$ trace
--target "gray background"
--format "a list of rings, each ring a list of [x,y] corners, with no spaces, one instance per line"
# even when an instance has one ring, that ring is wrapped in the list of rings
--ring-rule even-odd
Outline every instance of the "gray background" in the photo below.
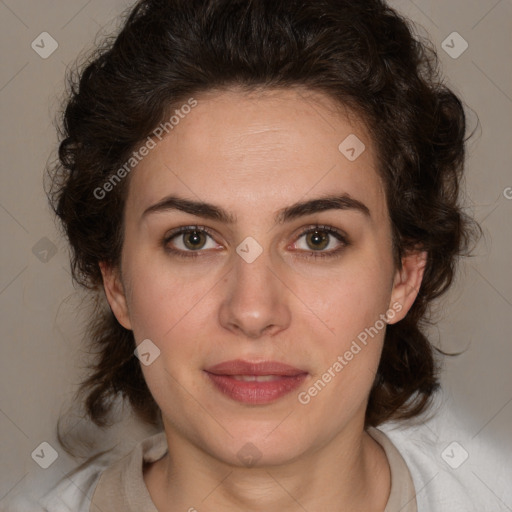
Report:
[[[98,32],[116,29],[116,16],[131,3],[127,0],[0,0],[0,40],[3,48],[0,74],[2,185],[0,193],[0,224],[2,233],[0,282],[1,334],[2,343],[0,381],[0,504],[22,492],[36,492],[36,486],[50,485],[77,463],[58,447],[54,426],[59,415],[67,410],[87,360],[81,348],[81,330],[84,314],[77,311],[84,296],[71,286],[67,248],[56,229],[42,189],[43,169],[56,144],[56,133],[52,124],[62,96],[65,69],[82,52],[90,49]],[[512,117],[512,78],[510,54],[512,47],[512,2],[508,0],[455,0],[449,1],[395,0],[390,3],[415,22],[420,33],[429,34],[438,49],[447,82],[463,97],[469,108],[469,124],[477,130],[468,147],[467,203],[486,233],[471,259],[461,267],[460,279],[439,307],[440,324],[432,330],[433,339],[446,351],[468,350],[460,357],[447,359],[442,379],[450,408],[473,438],[484,436],[502,452],[512,455],[512,384],[510,368],[512,349],[509,323],[512,312],[511,243],[512,183],[512,145],[510,124]],[[100,436],[105,445],[118,440],[125,449],[150,432],[130,419],[128,411],[120,411],[127,421]],[[46,471],[34,462],[31,453],[45,440],[57,450],[59,457]],[[455,59],[443,51],[443,41],[456,30],[470,47]],[[58,42],[57,50],[44,60],[30,45],[46,31]],[[77,433],[89,426],[77,417],[70,416]],[[447,38],[453,52],[461,51],[460,40]],[[493,481],[481,482],[493,493]],[[39,52],[50,49],[48,38]]]

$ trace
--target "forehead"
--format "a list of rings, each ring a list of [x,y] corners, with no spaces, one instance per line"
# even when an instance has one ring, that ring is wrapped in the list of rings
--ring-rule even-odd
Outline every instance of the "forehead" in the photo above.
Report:
[[[248,93],[240,90],[212,91],[195,97],[198,105],[180,118],[179,122],[137,165],[131,174],[128,201],[131,211],[140,215],[149,206],[170,193],[223,205],[228,210],[263,215],[284,206],[305,198],[328,193],[346,193],[355,198],[364,198],[366,204],[378,214],[386,214],[384,192],[377,170],[377,159],[372,141],[362,121],[323,94],[299,89],[279,90]]]

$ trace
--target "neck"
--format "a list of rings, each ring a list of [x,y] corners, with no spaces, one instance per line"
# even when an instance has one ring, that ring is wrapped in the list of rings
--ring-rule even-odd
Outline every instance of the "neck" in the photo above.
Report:
[[[221,510],[227,512],[243,511],[289,512],[324,509],[347,512],[367,510],[384,511],[389,495],[391,482],[389,466],[383,448],[362,429],[357,433],[342,432],[323,446],[301,455],[285,464],[248,467],[233,466],[209,455],[171,429],[166,428],[166,438],[172,452],[150,466],[143,476],[153,501],[160,512],[196,511],[204,512]]]

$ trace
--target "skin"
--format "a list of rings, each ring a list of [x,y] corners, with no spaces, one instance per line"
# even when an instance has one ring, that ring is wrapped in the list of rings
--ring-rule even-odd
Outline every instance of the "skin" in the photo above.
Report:
[[[247,92],[231,89],[197,95],[198,105],[132,170],[126,206],[121,270],[101,264],[107,298],[120,324],[133,331],[137,344],[148,338],[162,351],[152,364],[141,367],[150,390],[161,410],[170,454],[148,467],[143,477],[158,511],[250,511],[283,512],[304,510],[383,511],[390,492],[390,470],[383,450],[364,430],[364,418],[368,397],[380,358],[385,330],[380,331],[306,406],[298,401],[297,394],[311,387],[350,347],[353,340],[395,304],[402,308],[388,324],[401,320],[413,304],[422,279],[426,253],[407,253],[399,270],[393,264],[390,223],[383,186],[376,169],[378,157],[363,123],[320,93],[296,89]],[[248,405],[233,401],[215,389],[202,370],[217,363],[237,358],[259,362],[269,360],[280,361],[309,372],[301,389],[267,405]],[[320,211],[280,224],[274,223],[275,212],[294,203],[334,193],[347,194],[368,206],[370,216],[353,209]],[[143,211],[170,194],[223,207],[238,220],[232,225],[175,210],[162,211],[143,216]],[[208,226],[214,235],[200,238],[202,256],[183,259],[166,251],[162,240],[172,229],[191,225]],[[350,242],[345,246],[331,235],[323,253],[342,248],[335,258],[308,258],[316,246],[302,233],[316,223],[343,230]],[[367,147],[353,163],[340,153],[338,145],[350,134],[354,133]],[[235,250],[246,237],[253,237],[264,250],[256,260],[248,264]],[[262,455],[252,467],[246,467],[236,455],[246,443],[253,443]],[[166,245],[193,253],[182,234]]]

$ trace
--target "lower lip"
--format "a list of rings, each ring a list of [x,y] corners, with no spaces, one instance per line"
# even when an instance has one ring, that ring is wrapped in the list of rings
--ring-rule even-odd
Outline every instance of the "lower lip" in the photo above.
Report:
[[[250,381],[251,382],[236,380],[231,376],[214,374],[205,372],[217,389],[230,398],[241,403],[256,404],[266,404],[274,401],[288,394],[300,386],[307,376],[307,374],[302,374],[295,376],[283,376],[276,380],[264,382]]]

